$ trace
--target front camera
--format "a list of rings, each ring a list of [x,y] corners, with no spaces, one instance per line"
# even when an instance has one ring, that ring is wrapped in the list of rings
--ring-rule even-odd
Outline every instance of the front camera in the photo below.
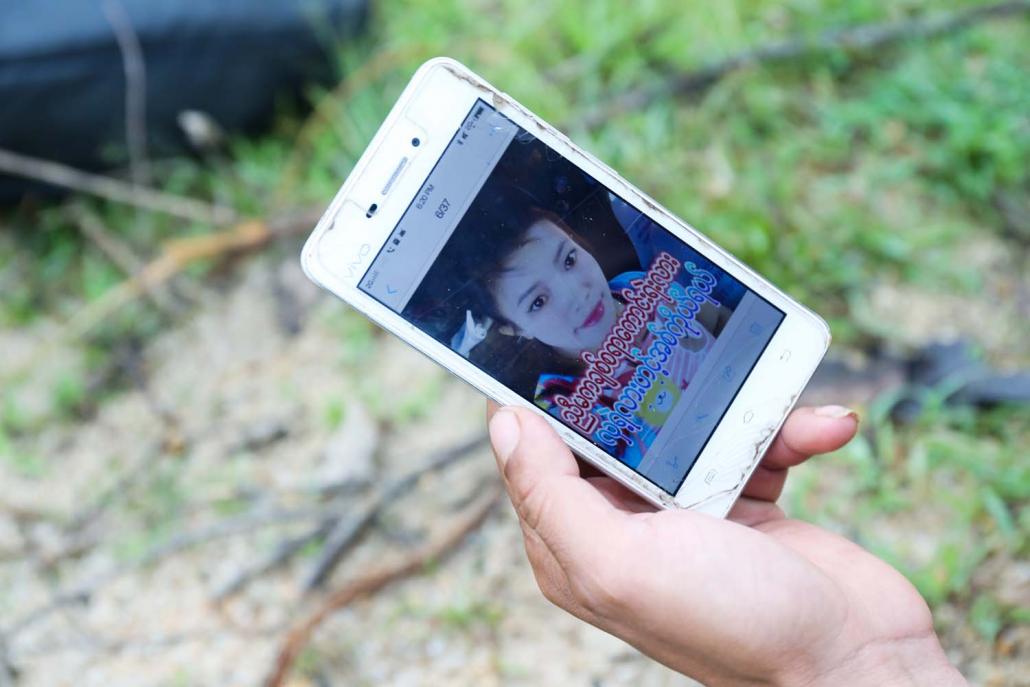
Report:
[[[411,144],[413,147],[417,147],[421,144],[420,138],[416,137],[411,140]]]
[[[374,203],[369,206],[369,207],[366,213],[366,218],[370,218],[374,215],[378,208],[378,204]]]

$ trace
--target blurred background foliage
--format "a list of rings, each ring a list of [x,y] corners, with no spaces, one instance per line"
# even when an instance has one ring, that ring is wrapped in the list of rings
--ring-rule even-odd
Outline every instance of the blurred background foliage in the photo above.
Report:
[[[1025,20],[988,22],[942,37],[901,41],[868,54],[829,49],[803,59],[734,71],[698,95],[656,97],[644,110],[609,110],[613,98],[756,46],[815,37],[829,30],[957,10],[977,4],[963,0],[824,0],[673,2],[458,0],[376,3],[369,34],[336,50],[340,79],[332,88],[309,88],[311,111],[284,103],[274,130],[258,138],[233,137],[224,152],[153,162],[159,188],[220,203],[260,218],[329,201],[417,65],[436,54],[452,55],[562,129],[578,143],[831,322],[838,355],[909,344],[870,306],[871,293],[885,285],[926,294],[956,296],[990,312],[995,306],[984,294],[991,274],[969,259],[979,245],[993,246],[1007,257],[1012,299],[1026,318],[1027,223],[1007,209],[1025,202],[1030,190],[1030,25]],[[1003,633],[1030,620],[1027,599],[997,580],[1013,574],[1026,592],[1030,485],[1030,421],[1025,408],[957,409],[931,397],[916,422],[899,428],[890,422],[885,398],[863,408],[865,431],[850,447],[799,472],[785,504],[792,513],[843,531],[902,569],[933,605],[945,632],[972,635],[985,652],[1004,652]],[[40,318],[65,319],[119,283],[125,275],[82,237],[69,218],[73,208],[85,206],[129,243],[151,253],[167,238],[210,232],[211,228],[81,197],[22,205],[0,215],[6,230],[0,234],[0,320],[5,328],[29,327]],[[0,449],[22,475],[44,475],[45,460],[3,450],[16,437],[50,422],[81,421],[96,392],[72,373],[53,388],[52,415],[25,419],[10,398],[0,407]],[[93,368],[125,341],[142,342],[169,324],[166,316],[141,300],[122,309],[83,342]],[[340,329],[346,369],[358,369],[369,353],[371,325],[349,318]],[[998,364],[1026,368],[1030,360],[1025,335],[1016,346],[991,346],[978,331],[961,331]],[[211,265],[198,265],[187,278],[209,280]],[[1004,323],[1030,335],[1027,320]],[[339,423],[338,408],[327,410],[327,422]],[[154,506],[175,509],[170,496]]]

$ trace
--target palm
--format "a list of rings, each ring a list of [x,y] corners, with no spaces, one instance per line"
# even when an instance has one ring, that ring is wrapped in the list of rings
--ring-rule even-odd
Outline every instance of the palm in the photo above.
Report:
[[[850,541],[802,521],[781,518],[768,520],[755,525],[757,529],[803,558],[829,578],[843,594],[850,608],[861,609],[865,613],[849,616],[847,631],[856,633],[858,640],[865,642],[874,638],[923,636],[932,632],[932,617],[925,602],[911,583],[893,568]]]
[[[892,568],[849,541],[807,523],[786,518],[776,504],[789,469],[814,454],[836,449],[852,437],[857,425],[853,418],[821,418],[809,410],[796,412],[785,425],[726,521],[689,511],[658,511],[611,479],[603,476],[582,477],[579,465],[545,422],[521,412],[522,446],[533,446],[502,465],[506,482],[523,524],[529,556],[542,590],[553,602],[631,643],[671,667],[703,679],[735,674],[734,682],[762,681],[770,666],[787,665],[812,653],[842,661],[839,647],[854,651],[886,638],[923,636],[933,631],[928,609],[914,588]]]
[[[861,646],[883,636],[919,636],[931,631],[931,617],[921,597],[900,574],[853,543],[807,523],[785,518],[775,503],[744,497],[726,521],[687,511],[649,511],[640,499],[605,476],[589,479],[614,506],[622,523],[617,534],[607,529],[604,553],[591,566],[621,571],[600,600],[585,593],[586,606],[617,610],[603,613],[623,619],[613,624],[609,618],[580,615],[629,641],[669,666],[689,674],[704,675],[700,667],[725,651],[725,646],[747,646],[746,654],[734,653],[721,671],[738,673],[742,682],[801,649],[806,652],[846,636],[845,646]],[[666,652],[654,641],[656,637],[692,636],[690,653],[670,641]]]

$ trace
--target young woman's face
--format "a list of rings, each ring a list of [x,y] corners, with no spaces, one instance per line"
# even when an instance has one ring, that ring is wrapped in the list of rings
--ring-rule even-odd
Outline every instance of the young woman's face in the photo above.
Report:
[[[494,285],[494,295],[500,314],[513,324],[519,335],[536,339],[574,356],[584,350],[596,350],[615,323],[616,305],[603,272],[593,256],[577,244],[556,223],[542,218],[528,230],[526,243],[509,256],[504,271]]]

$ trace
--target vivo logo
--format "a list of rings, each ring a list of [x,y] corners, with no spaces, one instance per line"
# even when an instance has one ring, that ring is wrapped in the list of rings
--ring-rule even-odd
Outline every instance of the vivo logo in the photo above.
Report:
[[[358,269],[362,264],[371,251],[371,245],[366,243],[360,246],[353,260],[346,264],[346,277],[350,279],[354,278]]]

